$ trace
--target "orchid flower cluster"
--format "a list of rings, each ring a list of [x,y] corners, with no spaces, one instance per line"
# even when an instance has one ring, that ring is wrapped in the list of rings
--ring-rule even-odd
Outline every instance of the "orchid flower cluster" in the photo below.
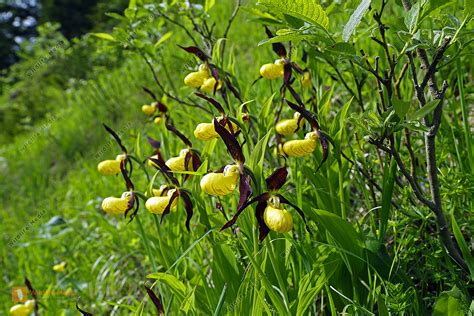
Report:
[[[202,61],[195,71],[186,75],[183,82],[186,86],[196,89],[195,95],[211,104],[219,114],[210,121],[200,123],[195,127],[194,134],[195,138],[204,142],[220,138],[224,142],[231,159],[228,163],[216,170],[207,172],[200,180],[200,189],[207,195],[218,197],[228,196],[239,188],[240,195],[235,214],[221,229],[225,229],[234,225],[241,213],[249,206],[256,202],[255,215],[262,240],[272,231],[279,233],[289,232],[293,227],[293,218],[283,205],[289,205],[300,215],[306,224],[304,212],[277,191],[286,183],[288,172],[286,166],[278,168],[266,179],[267,192],[252,198],[253,192],[251,182],[256,180],[250,169],[246,166],[242,146],[238,139],[240,134],[251,123],[247,107],[243,106],[242,117],[240,121],[228,115],[221,103],[213,97],[218,91],[229,108],[226,91],[231,91],[238,100],[242,101],[238,89],[233,86],[226,73],[213,64],[210,58],[198,47],[179,47],[194,55]],[[154,123],[159,124],[164,121],[166,128],[174,134],[186,145],[177,156],[165,160],[160,151],[161,143],[148,136],[148,142],[153,148],[153,152],[147,159],[146,165],[157,169],[157,173],[163,174],[166,181],[158,187],[154,186],[156,175],[151,181],[148,190],[144,193],[135,190],[131,178],[133,167],[132,161],[139,162],[144,170],[145,164],[127,152],[119,136],[105,124],[106,130],[113,136],[122,151],[115,159],[99,162],[97,169],[102,175],[113,175],[122,174],[127,190],[119,197],[108,197],[103,200],[102,208],[107,214],[130,216],[131,221],[138,212],[140,198],[144,201],[145,207],[150,213],[161,215],[161,220],[166,215],[177,210],[178,200],[182,199],[187,214],[186,227],[190,230],[190,221],[193,215],[192,193],[184,188],[185,181],[194,176],[201,165],[200,153],[193,149],[191,141],[175,127],[169,115],[167,106],[158,100],[149,88],[143,88],[154,100],[151,104],[142,106],[142,110]],[[323,154],[322,164],[327,159],[328,147],[328,137],[321,131],[315,115],[305,108],[304,103],[292,85],[295,80],[292,76],[294,71],[301,75],[300,81],[303,88],[312,87],[311,76],[307,70],[303,70],[288,57],[284,44],[273,42],[272,47],[278,58],[275,62],[262,65],[260,69],[261,78],[269,80],[283,79],[280,91],[282,98],[294,112],[294,117],[277,121],[275,125],[277,143],[280,154],[286,157],[304,157],[312,154],[321,143]],[[307,123],[311,128],[303,139],[281,140],[304,129]],[[287,91],[291,94],[296,104],[285,98]],[[273,37],[272,33],[266,28],[267,36]],[[178,179],[180,172],[183,176]]]

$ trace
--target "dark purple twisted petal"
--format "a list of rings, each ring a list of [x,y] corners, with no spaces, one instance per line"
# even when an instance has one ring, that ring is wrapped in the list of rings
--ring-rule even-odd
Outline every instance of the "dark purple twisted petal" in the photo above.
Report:
[[[245,202],[237,211],[232,218],[232,219],[227,222],[221,229],[221,231],[233,225],[237,220],[240,215],[247,207],[256,202],[260,202],[265,201],[269,198],[269,194],[270,193],[266,192],[249,201]]]
[[[181,198],[183,199],[184,205],[186,212],[187,216],[186,221],[186,227],[189,233],[190,229],[190,221],[193,215],[193,204],[190,197],[188,193],[182,191],[181,194]]]
[[[161,301],[158,297],[149,287],[145,286],[144,286],[146,290],[148,295],[155,306],[157,310],[157,315],[159,315],[160,316],[165,314],[163,305]]]
[[[267,189],[270,191],[275,191],[281,188],[285,183],[287,178],[288,172],[286,166],[285,166],[275,170],[266,180]]]
[[[278,194],[277,196],[279,197],[280,201],[280,203],[287,204],[293,207],[297,212],[303,220],[305,224],[306,229],[310,234],[311,232],[307,224],[305,216],[303,212],[299,207],[292,203],[282,195]]]
[[[259,201],[256,207],[255,212],[255,216],[256,216],[259,227],[259,241],[263,241],[266,237],[268,234],[270,230],[266,224],[264,220],[264,213],[267,206],[267,202],[266,200],[264,201]]]
[[[232,157],[237,163],[242,164],[245,162],[245,158],[243,154],[242,149],[239,143],[234,135],[232,134],[214,117],[213,123],[214,123],[215,130],[223,140],[229,152]]]

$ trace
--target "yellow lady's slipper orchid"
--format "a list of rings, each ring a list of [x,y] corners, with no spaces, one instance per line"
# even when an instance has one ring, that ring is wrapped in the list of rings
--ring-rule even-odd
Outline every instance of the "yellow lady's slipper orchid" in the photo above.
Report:
[[[317,132],[311,132],[306,134],[305,139],[301,140],[292,140],[284,143],[282,147],[282,152],[288,156],[297,157],[302,157],[310,154],[316,149],[318,136]]]
[[[188,168],[186,168],[185,163],[187,153],[188,155],[189,149],[183,149],[178,157],[173,157],[167,160],[165,163],[172,171],[185,171],[190,169],[190,166],[192,170],[192,164],[191,159],[189,159],[188,164]]]
[[[148,166],[153,167],[157,167],[157,165],[149,159],[147,161]],[[159,159],[159,155],[154,155],[149,158],[156,159],[158,160]]]
[[[146,114],[147,116],[151,116],[156,112],[157,108],[154,103],[151,105],[143,105],[142,108],[142,112]]]
[[[223,173],[210,173],[205,175],[201,180],[200,185],[202,190],[206,193],[210,195],[217,196],[222,196],[227,195],[233,192],[236,188],[240,172],[240,167],[237,165],[227,165],[225,168]]]
[[[304,124],[304,120],[300,120],[299,126],[298,127],[298,122],[300,115],[300,113],[296,112],[294,116],[294,118],[290,119],[283,120],[277,123],[275,127],[277,133],[281,135],[290,135],[294,133],[295,133],[298,128],[302,128]]]
[[[263,78],[273,80],[271,79],[276,79],[284,75],[284,61],[281,59],[277,59],[274,64],[270,63],[262,65],[260,69],[260,73]]]
[[[196,126],[196,127],[194,131],[194,134],[197,139],[205,141],[211,140],[215,138],[219,138],[219,134],[215,131],[214,124],[212,123],[201,123]],[[230,122],[232,126],[232,132],[235,133],[239,130],[239,126],[233,122]],[[229,132],[230,131],[230,127],[226,123],[226,128]],[[223,117],[219,117],[218,120],[222,118]]]
[[[31,310],[26,306],[23,304],[16,304],[10,308],[9,312],[11,316],[27,316],[32,312],[32,308]]]
[[[169,204],[171,199],[171,198],[176,191],[175,189],[172,189],[168,191],[166,196],[155,196],[150,198],[146,201],[145,206],[149,212],[156,214],[163,214],[164,211]],[[178,202],[178,198],[175,198],[172,203],[170,209],[174,211],[176,208]]]
[[[287,232],[291,230],[293,226],[293,220],[291,214],[287,210],[275,207],[269,204],[266,208],[264,212],[264,219],[265,223],[268,227],[271,230],[279,233],[283,233]]]
[[[157,117],[154,119],[154,123],[158,125],[161,123],[162,119],[161,117]]]
[[[24,306],[28,308],[27,309],[30,311],[28,312],[32,312],[34,308],[34,300],[26,300],[28,301],[24,302]]]
[[[54,265],[53,268],[54,271],[57,272],[61,273],[65,271],[65,268],[67,263],[65,262],[61,262],[61,263]]]
[[[214,88],[216,84],[216,79],[212,76],[206,79],[205,79],[200,89],[201,90],[208,93],[212,93],[214,92]],[[219,79],[217,86],[216,90],[217,90],[221,89],[222,85],[222,83]]]
[[[204,81],[210,76],[208,67],[204,64],[203,64],[199,66],[199,71],[190,73],[185,77],[184,82],[186,86],[193,87],[197,88],[203,85]]]
[[[301,79],[301,83],[304,88],[308,88],[312,86],[312,82],[310,73],[308,72],[304,72],[303,77]]]
[[[128,208],[128,203],[130,200],[131,193],[129,192],[124,192],[121,198],[112,197],[108,197],[103,200],[102,204],[102,208],[105,212],[109,214],[114,215],[124,214]]]
[[[162,184],[159,189],[157,189],[153,188],[152,191],[154,197],[163,196],[170,190],[168,186],[169,185]]]
[[[126,157],[125,153],[117,156],[115,160],[107,160],[103,161],[98,164],[97,168],[99,172],[100,173],[104,175],[115,175],[121,172],[120,167],[122,159],[123,161]]]

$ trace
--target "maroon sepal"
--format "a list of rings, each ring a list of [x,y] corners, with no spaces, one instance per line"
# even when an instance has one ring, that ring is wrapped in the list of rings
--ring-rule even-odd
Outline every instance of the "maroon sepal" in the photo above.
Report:
[[[190,229],[190,221],[193,215],[193,205],[190,197],[188,193],[186,192],[181,191],[181,195],[180,195],[183,200],[187,216],[186,221],[186,227],[189,233]]]
[[[192,145],[191,141],[174,126],[168,116],[166,116],[165,123],[166,128],[180,138],[186,146],[191,147],[192,147]]]
[[[155,101],[157,101],[156,95],[148,88],[144,86],[142,87],[145,92],[150,95],[151,98]]]
[[[272,48],[275,53],[279,56],[282,57],[286,57],[287,55],[287,53],[284,45],[280,43],[272,43]],[[270,30],[265,25],[265,30],[267,35],[269,38],[273,38],[274,36]]]
[[[221,115],[225,115],[225,112],[222,106],[218,101],[211,97],[209,97],[201,93],[197,92],[196,91],[195,95],[207,101],[213,105],[218,111]]]
[[[169,202],[165,209],[164,210],[161,217],[160,222],[161,223],[166,215],[170,213],[171,207],[175,199],[179,197],[179,195],[180,195],[178,191],[175,191],[171,197]]]
[[[241,174],[240,177],[239,191],[240,195],[238,204],[237,209],[238,210],[246,203],[249,197],[252,193],[252,189],[250,185],[250,176],[249,176],[245,174]]]
[[[152,158],[147,158],[151,161],[155,164],[156,164],[158,168],[174,185],[179,186],[179,182],[178,181],[174,176],[170,168],[161,160],[156,159]]]
[[[139,202],[139,198],[138,200],[133,192],[132,193],[132,198],[129,202],[128,204],[130,207],[130,204],[135,205],[134,211],[133,212],[130,216],[129,223],[132,222],[132,221],[137,214],[138,212],[140,203]],[[125,211],[124,217],[126,218],[131,208]],[[130,203],[132,199],[134,200],[132,201],[134,202]]]
[[[32,296],[34,300],[34,315],[37,316],[39,315],[38,307],[38,303],[37,292],[33,287],[30,281],[26,276],[24,280],[25,285]]]
[[[123,145],[119,136],[109,127],[107,125],[103,123],[104,128],[110,133],[120,147],[124,153],[127,153],[127,150]]]
[[[149,136],[147,136],[147,140],[150,145],[155,149],[160,149],[161,145],[160,141],[158,141]]]
[[[260,202],[267,201],[269,197],[270,196],[268,192],[266,192],[262,194],[243,204],[241,208],[239,208],[232,218],[232,219],[227,222],[221,229],[221,231],[233,225],[237,220],[240,215],[247,207],[256,202]]]
[[[160,316],[165,314],[163,305],[160,299],[159,298],[149,287],[145,286],[144,286],[146,290],[148,295],[155,306],[157,310],[158,315]]]
[[[216,82],[213,88],[213,94],[214,96],[217,90],[217,88],[219,84],[219,76],[217,68],[211,68],[211,73],[214,78]]]
[[[93,316],[93,314],[82,309],[78,306],[78,302],[76,302],[76,310],[80,312],[83,316]]]
[[[329,149],[329,143],[327,138],[324,134],[319,131],[318,132],[319,138],[322,149],[322,159],[316,171],[317,172],[326,161],[328,157]]]
[[[129,191],[133,191],[134,190],[134,186],[128,174],[128,172],[125,167],[126,161],[127,160],[122,160],[120,164],[120,168],[121,172],[126,184],[127,188]]]
[[[202,50],[197,47],[193,46],[188,47],[184,47],[180,45],[177,45],[181,48],[187,52],[191,53],[198,57],[200,59],[205,62],[206,61],[209,59],[210,59]]]
[[[166,113],[168,109],[167,110],[167,106],[162,103],[163,102],[157,101],[157,105],[156,105],[159,111],[159,112],[164,113]]]
[[[259,241],[263,241],[266,237],[268,234],[270,230],[266,224],[264,220],[264,213],[267,206],[267,202],[266,200],[264,201],[259,201],[256,207],[255,211],[255,215],[257,219],[259,227]]]
[[[288,85],[287,87],[291,94],[294,98],[297,103],[298,103],[300,107],[304,108],[304,104],[301,98],[297,92],[294,89],[291,85]]]
[[[221,125],[215,117],[214,116],[213,124],[214,122],[215,131],[217,132],[224,142],[229,152],[232,157],[237,163],[242,164],[245,162],[245,158],[243,154],[242,149],[240,145],[235,136],[230,133],[225,127]]]
[[[193,171],[197,171],[201,165],[202,163],[200,159],[200,158],[199,154],[195,151],[191,150],[191,161],[193,169]]]
[[[224,81],[226,84],[226,85],[235,97],[242,103],[244,103],[238,90],[237,89],[231,82],[228,78],[225,78]]]
[[[292,76],[292,69],[291,64],[287,63],[285,63],[284,68],[284,83],[287,87],[288,86],[290,85],[290,81]]]
[[[303,212],[299,207],[292,203],[280,194],[277,195],[280,200],[280,203],[287,204],[293,207],[297,212],[303,220],[305,224],[306,229],[310,234],[311,232],[307,224],[305,216]]]
[[[304,108],[297,105],[293,103],[288,100],[286,100],[287,104],[294,110],[300,113],[302,117],[303,117],[310,123],[311,127],[315,130],[319,130],[319,124],[316,119],[314,114]]]
[[[287,178],[288,172],[286,166],[285,166],[275,170],[266,180],[267,189],[270,191],[275,191],[280,189],[285,183]]]
[[[303,50],[302,59],[303,63],[307,63],[308,55],[308,54],[306,50]]]
[[[302,75],[304,74],[304,70],[298,66],[295,62],[291,62],[291,67],[300,74]]]

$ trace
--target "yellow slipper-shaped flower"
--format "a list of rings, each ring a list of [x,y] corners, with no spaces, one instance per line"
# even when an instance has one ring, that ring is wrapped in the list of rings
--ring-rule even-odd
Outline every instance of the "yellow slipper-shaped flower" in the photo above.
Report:
[[[197,88],[201,87],[206,79],[208,79],[210,75],[208,67],[204,64],[203,64],[199,66],[199,71],[189,73],[184,79],[184,84],[187,86]]]
[[[205,141],[211,140],[219,137],[218,133],[215,131],[214,124],[212,123],[201,123],[196,126],[196,127],[194,131],[194,134],[197,139]],[[233,134],[240,130],[239,129],[238,125],[233,122],[231,122]],[[230,132],[230,128],[229,125],[226,125],[226,129]],[[223,117],[221,117],[217,119],[219,120]]]
[[[304,120],[301,120],[298,127],[298,120],[300,116],[300,113],[296,112],[293,118],[289,119],[283,120],[277,123],[275,127],[276,132],[281,135],[290,135],[295,133],[298,128],[302,128],[304,125]]]
[[[287,210],[275,207],[269,204],[264,211],[264,220],[269,229],[276,232],[281,233],[285,233],[289,231],[293,228],[293,219],[291,215]]]
[[[212,76],[206,79],[205,79],[200,89],[201,90],[208,93],[212,93],[214,92],[214,88],[216,84],[216,79]],[[221,89],[222,85],[222,83],[219,79],[217,86],[217,90]]]
[[[308,72],[304,72],[303,77],[301,79],[301,83],[304,89],[305,88],[310,88],[312,86],[312,82],[310,73]]]
[[[30,301],[25,302],[25,304],[18,304],[15,305],[10,308],[9,313],[12,316],[28,316],[33,310],[34,303],[30,299]],[[28,303],[31,301],[33,303]],[[28,304],[28,307],[26,304],[27,302]]]
[[[124,214],[128,208],[128,203],[132,194],[129,192],[124,192],[120,198],[112,197],[108,197],[103,200],[102,205],[102,209],[107,213],[113,215],[117,215]]]
[[[167,192],[166,196],[157,196],[149,198],[146,202],[145,205],[148,211],[154,214],[163,214],[164,211],[169,204],[171,199],[171,198],[176,191],[175,189],[172,189]],[[178,197],[176,197],[173,201],[170,210],[175,212],[178,201]]]
[[[155,102],[150,105],[143,105],[142,108],[142,112],[146,114],[148,116],[152,116],[156,111],[157,109],[156,104]]]
[[[309,155],[316,149],[318,136],[317,132],[311,132],[306,134],[305,139],[301,140],[292,140],[284,143],[282,147],[283,153],[291,157],[301,157]]]
[[[273,80],[271,79],[276,79],[284,75],[284,60],[282,59],[277,59],[273,64],[271,63],[266,64],[262,65],[260,69],[260,73],[263,78]]]
[[[223,173],[210,173],[205,175],[201,180],[200,185],[202,190],[206,193],[210,195],[217,196],[224,196],[229,194],[233,192],[236,188],[240,172],[240,169],[238,165],[227,165],[225,168]]]
[[[62,262],[53,266],[53,271],[60,273],[64,272],[67,264],[66,262]]]
[[[100,173],[104,175],[115,175],[121,172],[120,167],[121,161],[125,159],[126,156],[123,153],[122,155],[118,155],[115,160],[107,160],[103,161],[98,164],[97,168],[99,172]]]
[[[188,164],[188,168],[186,168],[185,163],[187,153],[188,155],[189,149],[183,149],[178,157],[173,157],[167,160],[165,163],[172,171],[181,171],[192,170],[192,164],[191,159],[189,159]]]

